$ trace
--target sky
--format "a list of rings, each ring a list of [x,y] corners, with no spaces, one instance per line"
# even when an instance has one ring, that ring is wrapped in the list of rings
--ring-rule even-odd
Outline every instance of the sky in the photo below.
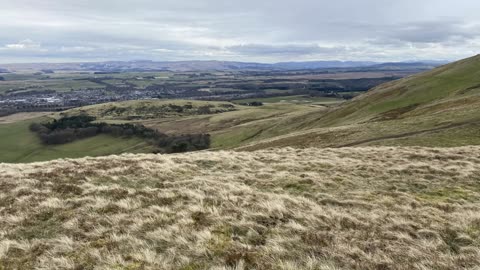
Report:
[[[53,0],[0,0],[0,63],[43,62],[75,62],[121,60],[144,60],[167,61],[192,60],[214,60],[256,62],[310,61],[323,60],[378,61],[456,60],[480,53],[480,0],[399,0],[395,1],[373,0],[239,0]]]

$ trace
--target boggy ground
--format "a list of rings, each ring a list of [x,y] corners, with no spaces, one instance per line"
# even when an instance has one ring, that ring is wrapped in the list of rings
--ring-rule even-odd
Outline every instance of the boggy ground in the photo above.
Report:
[[[127,155],[25,164],[0,164],[0,269],[330,269],[480,269],[480,147],[436,148],[365,147],[336,149],[302,149],[286,148],[247,152],[203,152],[169,155]]]

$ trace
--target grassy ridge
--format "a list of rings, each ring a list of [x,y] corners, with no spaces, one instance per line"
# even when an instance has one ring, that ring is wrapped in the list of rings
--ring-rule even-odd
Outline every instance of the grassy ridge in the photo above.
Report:
[[[113,102],[109,103],[86,106],[70,110],[64,113],[66,115],[88,114],[102,120],[141,120],[167,118],[187,116],[207,114],[213,114],[231,111],[238,109],[236,105],[228,102],[197,101],[193,100],[175,100],[171,99],[165,100],[157,99],[159,100],[135,100],[120,102]]]

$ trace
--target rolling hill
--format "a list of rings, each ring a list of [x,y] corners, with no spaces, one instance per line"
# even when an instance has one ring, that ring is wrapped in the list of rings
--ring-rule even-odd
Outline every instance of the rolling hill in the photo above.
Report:
[[[319,112],[326,109],[320,105],[300,104],[296,104],[296,99],[286,103],[272,103],[257,107],[239,105],[227,102],[216,102],[185,100],[142,100],[133,101],[109,103],[78,108],[63,112],[46,114],[18,114],[0,118],[0,162],[26,162],[52,160],[58,158],[71,158],[89,156],[100,156],[127,152],[132,153],[151,153],[157,149],[146,141],[136,137],[128,138],[100,135],[60,145],[43,145],[37,135],[29,130],[29,124],[42,122],[67,116],[82,115],[86,114],[97,118],[97,122],[105,122],[111,124],[120,124],[124,123],[141,124],[170,135],[176,135],[206,133],[211,134],[212,147],[216,149],[232,148],[249,141],[280,135],[287,131],[286,127],[289,120],[296,115],[302,115],[308,112]],[[259,130],[270,129],[262,134]],[[283,120],[286,125],[282,127]],[[330,99],[325,103],[331,103]]]
[[[433,70],[381,85],[347,102],[333,103],[329,100],[318,100],[300,96],[286,99],[264,99],[265,105],[257,107],[244,106],[227,102],[188,101],[174,100],[133,101],[101,104],[74,109],[54,116],[88,114],[97,117],[99,121],[111,123],[139,123],[168,134],[205,133],[211,134],[213,149],[255,150],[273,147],[293,146],[298,147],[335,147],[372,145],[450,147],[480,144],[480,55],[440,67]],[[33,135],[27,129],[28,123],[35,120],[30,119],[19,123],[2,124],[2,155],[0,161],[35,161],[66,157],[94,156],[121,153],[125,151],[142,152],[153,151],[146,144],[139,141],[128,142],[118,138],[108,143],[108,137],[91,138],[92,142],[82,140],[77,142],[78,146],[63,145],[60,149],[53,148],[45,149],[39,146]],[[18,136],[26,140],[27,149],[18,144],[23,140],[12,140]],[[89,145],[98,145],[93,153],[90,147],[85,147],[83,142]],[[18,147],[29,151],[17,151]],[[72,149],[74,154],[66,154]]]
[[[320,114],[312,113],[297,118],[296,123],[300,123],[297,132],[259,142],[255,142],[242,149],[257,149],[275,146],[311,146],[332,147],[362,145],[412,145],[435,146],[452,146],[480,144],[480,55],[443,66],[433,70],[381,85],[339,106],[331,108],[328,112]]]
[[[373,120],[385,120],[403,118],[407,118],[424,114],[442,114],[449,110],[464,110],[469,108],[480,101],[480,55],[474,57],[446,65],[433,70],[379,86],[362,95],[326,116],[324,119],[328,120],[327,124],[334,123],[343,123],[354,120],[355,122]]]

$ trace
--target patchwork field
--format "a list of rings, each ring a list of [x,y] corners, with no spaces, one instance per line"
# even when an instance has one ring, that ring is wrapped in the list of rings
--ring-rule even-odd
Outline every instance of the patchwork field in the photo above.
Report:
[[[305,269],[436,269],[440,270],[478,269],[480,261],[480,147],[463,147],[450,149],[385,147],[360,147],[337,149],[299,149],[289,148],[265,150],[254,152],[203,152],[167,155],[126,155],[26,164],[0,164],[0,269]]]

